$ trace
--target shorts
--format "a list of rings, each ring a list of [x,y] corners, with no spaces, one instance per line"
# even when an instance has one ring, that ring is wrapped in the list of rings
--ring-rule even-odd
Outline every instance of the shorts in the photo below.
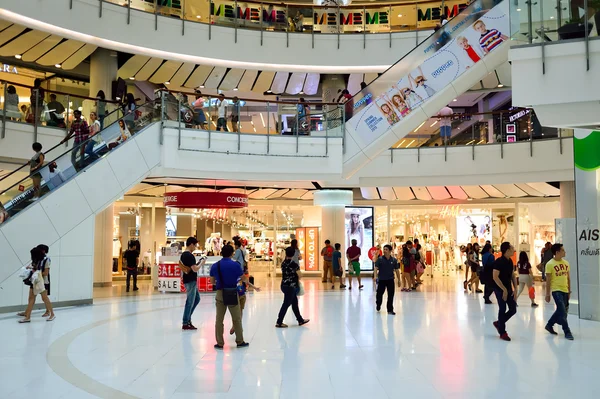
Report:
[[[243,311],[245,307],[246,301],[246,295],[241,295],[243,296],[239,296],[239,302],[241,310]]]
[[[479,266],[477,265],[471,265],[470,268],[471,268],[471,272],[473,273],[477,273],[479,269]]]
[[[47,295],[50,295],[50,284],[44,284],[45,286],[45,290],[46,288]]]
[[[361,271],[360,268],[360,262],[356,261],[354,261],[349,264],[348,269],[349,274],[354,274],[357,276],[359,276]]]
[[[442,138],[447,137],[447,138],[451,137],[451,126],[441,126],[440,129],[440,135]]]
[[[343,275],[343,273],[341,269],[339,268],[334,268],[333,272],[334,276],[338,277],[342,277]]]

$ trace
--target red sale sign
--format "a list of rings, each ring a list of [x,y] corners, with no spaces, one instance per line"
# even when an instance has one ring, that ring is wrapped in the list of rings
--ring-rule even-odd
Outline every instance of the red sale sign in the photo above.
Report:
[[[370,259],[374,262],[382,255],[382,253],[380,249],[376,247],[372,247],[368,252],[368,255]]]

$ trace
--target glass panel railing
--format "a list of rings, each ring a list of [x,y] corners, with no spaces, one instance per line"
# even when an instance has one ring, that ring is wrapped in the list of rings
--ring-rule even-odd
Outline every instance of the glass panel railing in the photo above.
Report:
[[[20,212],[45,195],[70,180],[80,172],[104,156],[153,122],[160,120],[160,106],[153,102],[139,106],[103,129],[98,131],[91,137],[86,133],[90,131],[86,122],[76,117],[72,122],[68,138],[74,141],[73,148],[65,152],[61,145],[62,153],[58,154],[46,154],[38,147],[34,148],[34,155],[31,161],[20,169],[25,175],[9,186],[0,191],[0,220],[4,221]]]

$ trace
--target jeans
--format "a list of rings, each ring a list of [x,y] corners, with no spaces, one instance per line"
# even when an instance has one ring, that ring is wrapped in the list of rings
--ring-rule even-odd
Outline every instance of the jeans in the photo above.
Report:
[[[85,148],[85,153],[89,158],[89,162],[92,162],[100,158],[98,155],[94,153],[94,145],[96,144],[94,140],[89,140]]]
[[[376,298],[376,304],[377,308],[380,308],[382,303],[384,291],[388,290],[387,291],[387,312],[393,312],[393,301],[395,292],[394,279],[390,280],[379,280],[377,285]]]
[[[516,309],[517,305],[512,290],[508,290],[507,302],[502,299],[503,292],[500,288],[495,288],[494,290],[498,303],[499,308],[498,317],[498,332],[502,334],[506,333],[506,323],[511,317],[515,315],[517,311]],[[506,309],[508,305],[508,312]]]
[[[556,305],[556,309],[548,322],[548,326],[553,327],[555,323],[561,325],[565,334],[571,332],[568,323],[567,318],[569,307],[569,294],[564,292],[558,291],[553,291],[552,294]]]
[[[487,282],[484,287],[484,300],[489,301],[490,301],[490,297],[494,291],[493,287],[491,282]]]
[[[281,285],[281,290],[284,295],[284,301],[281,307],[277,320],[277,324],[283,323],[283,320],[289,307],[291,306],[294,314],[298,322],[302,323],[304,320],[300,313],[298,304],[298,300],[297,296],[296,287]]]
[[[75,141],[73,145],[73,148],[71,154],[71,162],[73,166],[77,171],[81,168],[81,164],[77,164],[77,159],[78,155],[82,164],[83,162],[83,153],[84,149],[83,142],[79,142]]]
[[[184,285],[186,289],[187,296],[183,316],[183,325],[191,324],[191,317],[195,309],[200,301],[200,297],[197,286],[197,280],[192,282],[186,283]]]
[[[244,342],[243,334],[241,306],[238,299],[238,305],[225,305],[223,301],[223,290],[218,290],[216,294],[216,311],[215,334],[217,345],[224,346],[224,319],[227,308],[231,315],[231,316],[236,337],[236,344],[240,344]]]
[[[133,277],[133,288],[136,289],[137,289],[137,277],[138,273],[137,270],[131,270],[127,269],[126,286],[126,291],[129,291],[130,285],[130,278]]]
[[[223,131],[228,132],[227,123],[226,119],[224,118],[218,118],[217,121],[216,131],[220,131],[222,127],[223,129]]]

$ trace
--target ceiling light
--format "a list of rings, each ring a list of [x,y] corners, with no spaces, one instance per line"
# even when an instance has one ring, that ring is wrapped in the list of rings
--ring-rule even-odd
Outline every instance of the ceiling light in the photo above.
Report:
[[[60,64],[55,64],[56,69],[57,68],[61,68],[62,65]]]
[[[236,87],[232,89],[234,90],[232,91],[236,91],[240,90]]]
[[[550,19],[554,19],[554,16],[550,16]]]
[[[14,57],[17,59],[21,59],[22,57],[22,55],[20,54],[16,54]]]
[[[469,198],[468,196],[467,201],[471,201],[474,199],[470,197]]]
[[[163,83],[166,85],[169,85],[170,83],[171,82],[167,81]]]
[[[453,99],[453,102],[457,102],[457,99]]]
[[[517,8],[516,11],[519,12],[521,11],[521,8]]]
[[[300,95],[304,95],[305,93],[302,91],[299,92]]]
[[[504,85],[502,84],[498,84],[497,87],[500,88],[504,87]]]
[[[131,80],[135,80],[135,77],[132,76],[128,78]]]
[[[429,126],[431,127],[435,126],[438,122],[437,120],[432,124]]]
[[[196,18],[201,19],[201,16],[199,15],[197,15]]]
[[[414,139],[405,147],[408,148],[416,141]]]
[[[425,123],[425,121],[424,121],[414,130],[415,134]]]
[[[402,14],[398,14],[398,17],[402,17],[403,15]]]
[[[206,87],[204,85],[200,85],[200,86],[198,87],[202,89]]]

